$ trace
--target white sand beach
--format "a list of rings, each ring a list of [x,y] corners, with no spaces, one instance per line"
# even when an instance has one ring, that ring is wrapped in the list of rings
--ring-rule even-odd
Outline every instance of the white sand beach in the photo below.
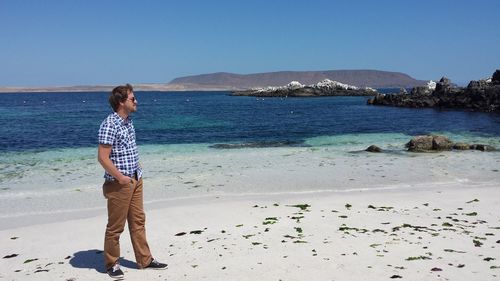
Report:
[[[499,276],[500,219],[498,212],[500,193],[498,186],[465,187],[455,186],[430,186],[424,189],[411,191],[366,191],[350,193],[320,193],[307,195],[229,198],[208,198],[201,200],[187,200],[168,207],[148,211],[148,229],[149,241],[156,258],[169,263],[169,269],[162,271],[136,270],[133,255],[127,232],[122,237],[123,264],[127,280],[295,280],[387,280],[391,278],[406,280],[496,280]],[[3,280],[109,280],[108,276],[102,272],[102,239],[105,216],[0,231],[2,254],[19,256],[1,259],[2,272],[0,276]]]
[[[143,161],[148,164],[149,175],[145,182],[148,239],[155,258],[170,265],[166,271],[137,270],[127,230],[123,233],[121,241],[125,280],[390,280],[498,280],[500,276],[500,191],[499,154],[474,151],[424,154],[384,154],[333,152],[326,148],[279,148],[230,150],[169,155],[160,157],[156,151],[145,151]],[[80,173],[95,173],[95,186],[69,193],[85,202],[91,199],[97,201],[85,211],[77,201],[73,211],[59,201],[52,201],[54,212],[47,210],[37,216],[17,213],[2,215],[0,280],[111,280],[103,270],[102,246],[106,221],[104,203],[99,187],[101,171],[96,163],[92,171],[85,170]]]

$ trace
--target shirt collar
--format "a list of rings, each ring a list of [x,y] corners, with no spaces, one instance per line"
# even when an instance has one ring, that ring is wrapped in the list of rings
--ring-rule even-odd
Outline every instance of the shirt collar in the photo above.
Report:
[[[129,115],[126,119],[123,119],[116,111],[115,113],[114,111],[113,116],[114,121],[122,125],[126,125],[130,123],[131,123],[132,120],[131,119]]]

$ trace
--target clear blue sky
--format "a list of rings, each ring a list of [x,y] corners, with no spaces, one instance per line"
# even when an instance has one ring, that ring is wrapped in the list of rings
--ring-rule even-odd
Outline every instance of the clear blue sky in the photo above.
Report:
[[[81,1],[23,0],[0,0],[0,86],[26,86],[115,84],[126,83],[167,83],[175,77],[216,72],[251,73],[290,70],[372,69],[403,72],[417,79],[436,79],[446,76],[458,83],[490,76],[496,68],[500,68],[500,1],[492,0],[464,1],[460,0],[410,1],[398,0],[336,1],[309,0],[305,1],[275,0],[124,1],[88,0]]]

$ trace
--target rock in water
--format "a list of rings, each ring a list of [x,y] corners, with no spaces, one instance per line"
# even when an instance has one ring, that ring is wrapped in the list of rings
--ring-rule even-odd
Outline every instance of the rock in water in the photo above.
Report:
[[[311,85],[303,85],[296,81],[291,81],[288,85],[279,87],[253,88],[255,89],[234,92],[230,95],[239,96],[275,97],[309,97],[332,96],[372,96],[377,94],[376,90],[368,87],[362,88],[326,79],[322,81]]]
[[[466,88],[455,87],[448,78],[443,77],[436,85],[434,90],[430,82],[428,87],[416,87],[412,89],[411,94],[395,94],[377,95],[366,102],[371,105],[380,105],[419,108],[429,107],[459,109],[464,110],[475,111],[496,112],[500,113],[500,70],[496,70],[491,79],[475,81],[471,81]]]
[[[382,149],[379,147],[375,145],[371,145],[364,151],[373,152],[382,152]]]
[[[493,146],[482,144],[473,144],[472,146],[471,144],[471,149],[473,149],[483,151],[495,151],[495,148]]]
[[[469,150],[471,145],[466,143],[455,143],[452,148],[458,150]]]
[[[423,135],[421,136],[417,136],[410,140],[406,145],[409,151],[416,152],[420,152],[437,151],[450,150],[453,146],[453,144],[447,137],[443,136]]]
[[[424,135],[422,136],[417,136],[410,140],[406,145],[409,151],[419,152],[430,151],[431,151],[433,146],[432,142],[433,140],[433,136],[428,135]]]
[[[447,137],[441,136],[433,136],[432,145],[432,149],[435,150],[449,150],[452,148],[453,144]]]
[[[500,71],[498,68],[494,73],[492,77],[492,83],[499,84],[500,84]]]

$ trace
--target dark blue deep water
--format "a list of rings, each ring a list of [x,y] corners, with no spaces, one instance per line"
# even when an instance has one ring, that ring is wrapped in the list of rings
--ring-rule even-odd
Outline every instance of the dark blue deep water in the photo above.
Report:
[[[136,92],[135,95],[139,101],[138,110],[133,116],[138,144],[221,143],[267,142],[284,141],[299,142],[311,137],[363,133],[401,133],[409,135],[437,132],[465,133],[487,137],[500,137],[500,115],[493,113],[482,113],[455,111],[444,111],[433,109],[414,109],[366,105],[366,97],[282,98],[231,97],[225,92]],[[96,146],[98,129],[101,122],[111,111],[107,101],[108,93],[21,93],[0,95],[0,151],[50,150],[55,148],[86,147]]]

